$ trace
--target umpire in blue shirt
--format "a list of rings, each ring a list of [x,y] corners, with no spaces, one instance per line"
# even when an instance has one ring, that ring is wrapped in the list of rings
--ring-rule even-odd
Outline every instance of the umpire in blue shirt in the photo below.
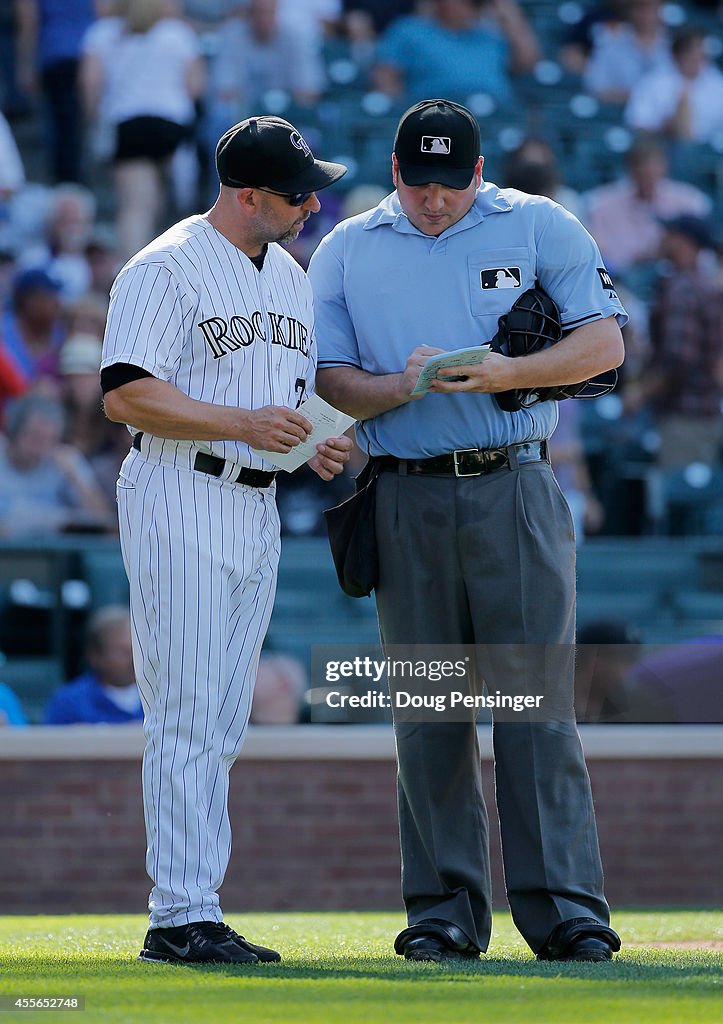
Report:
[[[507,893],[515,924],[539,959],[609,961],[621,942],[609,925],[591,792],[573,712],[575,601],[575,548],[571,516],[549,462],[545,443],[557,424],[557,403],[548,400],[510,413],[498,407],[494,392],[582,382],[623,362],[622,328],[627,318],[594,241],[577,220],[555,202],[483,181],[478,122],[465,107],[437,98],[415,105],[400,118],[392,156],[393,192],[371,211],[342,222],[321,242],[310,263],[319,350],[317,389],[324,398],[359,419],[358,444],[379,462],[377,526],[380,573],[376,596],[382,641],[387,652],[396,644],[476,645],[489,693],[509,688],[516,677],[522,690],[541,693],[546,715],[493,715],[496,788]],[[395,940],[396,952],[414,961],[474,958],[487,949],[491,925],[488,825],[482,794],[474,712],[461,721],[405,721],[395,715],[403,893],[409,925]],[[454,368],[455,379],[438,377],[426,396],[411,396],[421,370],[432,354],[489,342],[517,297],[537,283],[558,303],[565,337],[557,345],[519,359],[492,352],[480,363]],[[535,650],[543,652],[524,680],[518,666]]]

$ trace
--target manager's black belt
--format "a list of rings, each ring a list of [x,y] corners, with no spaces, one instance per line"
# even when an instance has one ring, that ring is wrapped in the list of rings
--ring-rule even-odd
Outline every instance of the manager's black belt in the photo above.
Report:
[[[243,467],[239,472],[230,482],[243,484],[249,486],[261,488],[270,486],[276,476],[276,472],[269,472]],[[218,477],[223,474],[226,464],[224,459],[202,452],[197,452],[194,461],[194,470]],[[136,433],[133,439],[133,447],[140,451],[143,433]]]
[[[547,460],[547,442],[543,440],[518,444],[507,447],[492,449],[464,449],[440,456],[423,459],[399,459],[393,456],[382,456],[375,459],[381,470],[405,471],[409,474],[429,474],[447,476],[465,477],[483,475],[513,465]]]

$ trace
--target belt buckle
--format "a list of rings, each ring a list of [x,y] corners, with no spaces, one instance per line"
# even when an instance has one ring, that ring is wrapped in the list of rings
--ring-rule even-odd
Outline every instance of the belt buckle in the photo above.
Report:
[[[455,477],[460,478],[469,477],[482,475],[485,471],[484,469],[479,469],[475,471],[467,472],[460,471],[459,456],[466,454],[473,453],[481,455],[486,465],[486,460],[484,451],[480,449],[472,448],[471,449],[455,450],[452,453]]]

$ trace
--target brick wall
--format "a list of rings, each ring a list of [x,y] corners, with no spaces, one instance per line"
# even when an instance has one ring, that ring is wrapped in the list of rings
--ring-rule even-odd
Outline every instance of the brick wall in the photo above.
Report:
[[[235,845],[222,896],[226,910],[319,909],[400,909],[394,766],[392,759],[265,760],[244,758],[237,763],[231,775],[231,811]],[[136,757],[116,760],[21,760],[0,760],[0,819],[3,836],[0,864],[0,911],[4,913],[143,911],[149,884],[145,874],[139,762]],[[722,842],[720,814],[721,761],[708,758],[652,758],[633,760],[614,758],[589,760],[609,897],[615,905],[707,905],[723,903],[720,864]],[[493,822],[493,874],[497,904],[504,905],[498,840]],[[483,762],[488,806],[493,809],[491,762]]]
[[[596,808],[599,835],[606,880],[606,893],[611,903],[644,906],[667,905],[721,905],[723,901],[723,873],[721,869],[721,851],[723,847],[723,817],[721,803],[723,788],[723,766],[721,761],[692,758],[688,760],[596,760],[588,762]]]

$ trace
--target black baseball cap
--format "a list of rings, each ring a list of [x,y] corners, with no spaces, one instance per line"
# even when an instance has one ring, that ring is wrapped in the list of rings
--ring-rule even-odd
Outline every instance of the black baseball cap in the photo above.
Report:
[[[480,154],[480,132],[477,120],[468,109],[456,103],[442,99],[429,99],[412,106],[401,116],[394,142],[394,149],[403,183],[412,186],[436,182],[461,191],[470,185]]]
[[[246,119],[228,129],[220,139],[216,149],[216,166],[221,183],[231,187],[247,186],[265,188],[284,193],[314,192],[330,185],[342,177],[348,170],[344,165],[315,159],[311,150],[301,134],[292,124],[279,117],[265,115]]]

